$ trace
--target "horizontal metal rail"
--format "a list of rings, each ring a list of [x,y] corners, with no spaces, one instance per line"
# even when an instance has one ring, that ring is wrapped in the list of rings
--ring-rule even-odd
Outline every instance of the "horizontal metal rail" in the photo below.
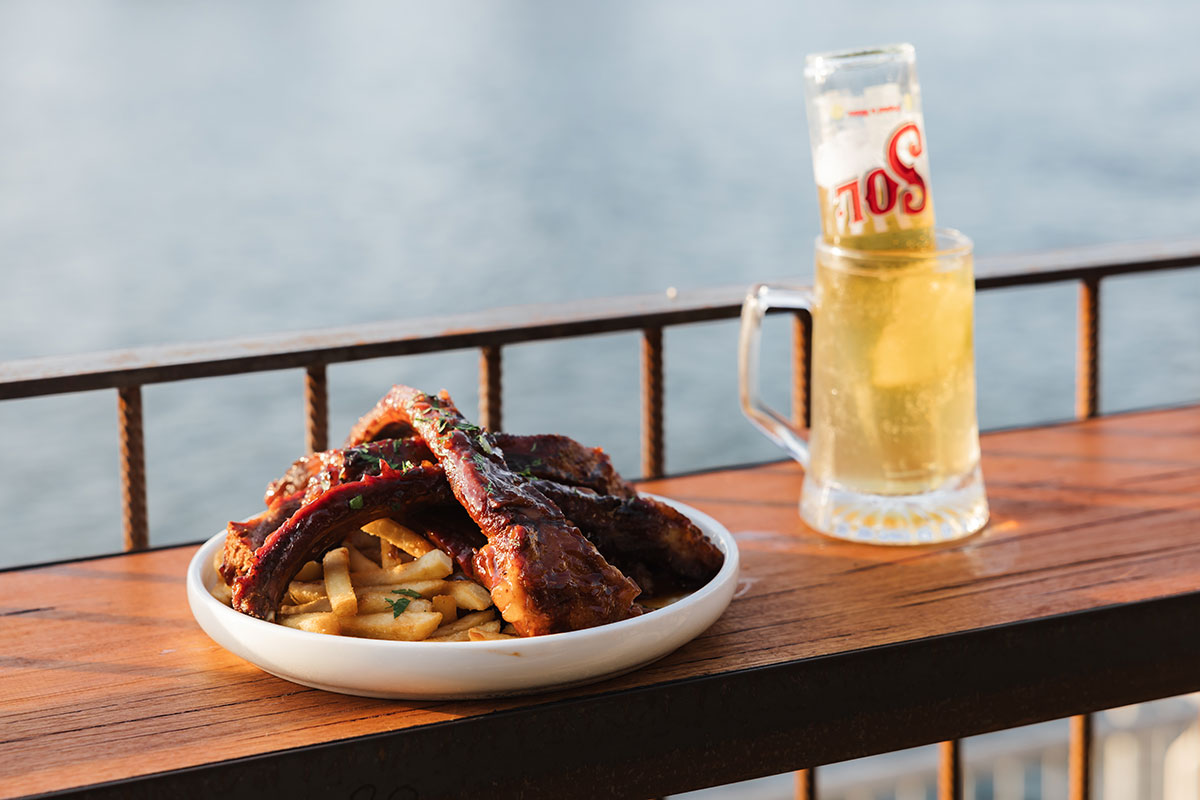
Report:
[[[152,346],[114,351],[13,361],[0,364],[0,400],[321,365],[386,357],[627,331],[736,318],[747,287],[740,286],[505,308],[471,313],[203,343]],[[1167,243],[1125,244],[976,259],[976,285],[979,290],[1100,278],[1118,275],[1200,266],[1199,238]]]

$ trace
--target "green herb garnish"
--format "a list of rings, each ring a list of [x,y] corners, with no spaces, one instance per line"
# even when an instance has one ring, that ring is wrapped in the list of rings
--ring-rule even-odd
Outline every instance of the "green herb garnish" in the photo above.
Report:
[[[398,618],[407,608],[413,599],[418,599],[422,596],[417,592],[410,589],[399,589],[392,592],[403,596],[395,599],[385,598],[385,601],[393,611],[394,618]]]
[[[361,495],[357,495],[349,501],[349,507],[353,510],[360,510],[364,507],[364,503],[363,499]]]

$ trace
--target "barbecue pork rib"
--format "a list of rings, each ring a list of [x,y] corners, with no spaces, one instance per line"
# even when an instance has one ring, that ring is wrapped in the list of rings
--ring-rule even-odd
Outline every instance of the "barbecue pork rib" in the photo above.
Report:
[[[491,443],[503,450],[503,457],[514,472],[539,477],[574,486],[589,488],[599,493],[625,497],[636,497],[636,490],[619,476],[606,453],[600,448],[589,448],[566,436],[549,434],[527,436],[496,432],[491,434]],[[354,447],[394,436],[412,436],[413,428],[404,409],[398,405],[399,395],[391,391],[357,422],[343,447]]]
[[[380,402],[397,411],[400,420],[411,425],[437,457],[455,497],[488,539],[473,558],[476,576],[487,586],[501,615],[525,636],[575,630],[618,621],[641,613],[634,601],[640,588],[609,563],[540,491],[509,469],[488,433],[466,421],[445,393],[435,397],[399,384]]]
[[[616,472],[607,454],[601,448],[589,448],[566,436],[551,434],[524,436],[496,432],[491,434],[493,444],[499,446],[503,458],[510,468],[518,474],[546,479],[562,484],[590,489],[600,494],[627,498],[636,497],[636,490]]]
[[[247,573],[253,565],[255,553],[271,534],[299,510],[302,504],[303,492],[297,491],[268,503],[268,509],[243,522],[230,521],[227,526],[227,533],[220,566],[218,570],[228,585],[232,586],[234,579]]]
[[[714,577],[723,565],[724,555],[689,518],[670,506],[647,497],[620,497],[597,494],[589,490],[545,480],[534,480],[533,485],[555,504],[581,531],[607,560],[636,582],[647,596],[696,590]]]
[[[411,435],[402,439],[380,440],[354,447],[311,453],[295,461],[283,476],[268,485],[263,501],[269,506],[278,499],[301,491],[314,496],[338,483],[358,479],[367,474],[378,474],[381,460],[386,461],[395,469],[402,469],[406,462],[413,465],[433,461],[433,455],[423,441]]]
[[[267,537],[254,553],[250,570],[233,581],[233,607],[238,611],[267,620],[273,619],[291,580],[307,560],[318,557],[364,525],[383,517],[400,516],[436,505],[454,502],[442,470],[432,465],[416,466],[401,471],[382,461],[379,476],[365,476],[359,480],[338,484],[308,501]]]

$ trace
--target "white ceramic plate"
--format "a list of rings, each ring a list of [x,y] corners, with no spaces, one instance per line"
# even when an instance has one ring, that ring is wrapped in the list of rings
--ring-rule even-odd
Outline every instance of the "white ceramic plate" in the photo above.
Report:
[[[219,645],[273,675],[306,686],[341,693],[383,698],[438,699],[502,696],[582,684],[628,672],[666,656],[707,629],[729,605],[737,582],[739,558],[735,542],[725,527],[706,514],[681,503],[658,497],[692,519],[725,555],[724,564],[714,579],[696,592],[671,605],[628,620],[579,631],[503,641],[457,642],[396,642],[326,635],[291,629],[242,614],[218,602],[208,591],[219,580],[212,563],[226,536],[221,532],[201,546],[188,567],[187,592],[193,615],[203,630]]]

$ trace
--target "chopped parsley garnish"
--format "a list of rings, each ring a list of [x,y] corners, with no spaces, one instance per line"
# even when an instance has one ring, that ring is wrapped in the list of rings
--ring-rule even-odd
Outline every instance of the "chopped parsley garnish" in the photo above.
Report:
[[[408,460],[404,460],[400,466],[400,471],[406,471],[414,469],[415,465],[412,461]]]
[[[363,499],[361,495],[357,495],[349,501],[349,507],[353,510],[360,510],[364,507],[364,503]]]
[[[418,599],[422,596],[417,592],[410,589],[399,589],[392,592],[403,596],[396,599],[385,598],[385,601],[393,611],[394,618],[398,618],[407,608],[413,599]]]
[[[490,455],[495,454],[491,446],[484,435],[480,434],[477,438],[480,446],[484,451]]]

